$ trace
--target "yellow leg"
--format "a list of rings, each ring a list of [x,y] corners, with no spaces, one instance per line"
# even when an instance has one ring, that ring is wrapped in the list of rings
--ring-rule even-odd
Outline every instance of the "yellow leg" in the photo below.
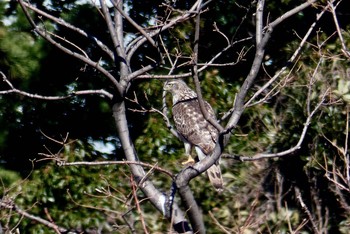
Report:
[[[186,161],[182,162],[182,165],[185,165],[190,164],[191,165],[195,163],[195,161],[190,154],[189,156],[188,154],[188,159]]]

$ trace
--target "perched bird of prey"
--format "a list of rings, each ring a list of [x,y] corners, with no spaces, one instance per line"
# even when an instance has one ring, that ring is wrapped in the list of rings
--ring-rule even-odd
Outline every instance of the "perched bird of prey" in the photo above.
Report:
[[[185,146],[185,154],[189,157],[187,161],[182,164],[194,163],[191,153],[192,147],[194,147],[199,160],[201,160],[210,155],[214,149],[218,138],[219,133],[217,129],[205,119],[200,108],[196,92],[189,88],[185,82],[181,80],[169,80],[164,85],[164,90],[170,92],[172,95],[172,113],[175,125],[178,133]],[[210,181],[217,191],[223,191],[223,182],[219,163],[217,162],[208,169],[207,172]],[[212,119],[216,119],[214,112],[209,103],[205,101],[204,104],[206,110]]]

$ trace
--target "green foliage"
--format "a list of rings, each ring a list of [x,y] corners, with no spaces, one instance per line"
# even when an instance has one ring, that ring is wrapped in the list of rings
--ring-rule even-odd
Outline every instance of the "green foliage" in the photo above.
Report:
[[[299,233],[312,233],[312,224],[302,222],[309,219],[296,197],[295,188],[300,189],[303,201],[320,224],[328,218],[328,232],[347,233],[349,220],[347,190],[339,190],[339,184],[347,188],[346,175],[347,165],[346,146],[350,92],[349,61],[343,58],[339,39],[329,31],[334,30],[326,21],[320,23],[320,29],[303,49],[298,62],[279,78],[284,82],[274,83],[279,91],[265,101],[247,108],[239,122],[239,126],[233,130],[233,137],[225,149],[226,153],[248,156],[263,152],[274,153],[289,149],[298,142],[307,117],[327,90],[326,101],[312,119],[305,139],[300,149],[288,157],[252,162],[238,162],[225,158],[221,159],[226,191],[218,195],[211,187],[205,174],[195,178],[190,185],[203,212],[208,233],[220,233],[224,227],[230,233],[288,233],[293,230]],[[151,233],[168,231],[170,226],[146,199],[140,191],[136,191],[141,207],[141,214],[136,209],[130,172],[126,165],[91,166],[59,166],[51,160],[60,158],[71,162],[123,159],[120,143],[116,138],[110,103],[95,96],[85,98],[75,97],[69,100],[50,103],[9,96],[0,96],[0,154],[2,166],[0,176],[2,198],[13,198],[17,205],[30,213],[44,218],[50,216],[58,225],[82,231],[99,228],[106,233],[127,233],[126,221],[133,225],[137,231],[142,230],[141,219],[145,219]],[[70,91],[101,88],[113,91],[106,80],[92,68],[88,67],[48,45],[30,32],[26,19],[15,11],[16,19],[10,26],[0,25],[0,69],[20,88],[35,93],[50,95],[66,94]],[[183,169],[184,151],[182,143],[172,135],[165,125],[162,115],[153,109],[162,110],[162,81],[158,80],[148,80],[143,82],[135,81],[130,88],[127,115],[136,150],[141,161],[164,168],[174,174]],[[249,18],[256,7],[249,2],[216,1],[201,15],[202,19],[199,57],[202,63],[214,57],[227,43],[224,37],[213,29],[213,23],[233,41],[251,36],[255,28]],[[234,66],[214,68],[210,67],[200,74],[201,85],[203,96],[213,107],[219,119],[232,108],[243,79],[247,75],[253,54],[251,49],[243,61]],[[249,94],[252,94],[264,84],[269,74],[274,74],[299,46],[299,35],[306,31],[318,10],[316,6],[309,11],[302,12],[275,30],[266,56],[271,58],[271,64],[265,66]],[[37,5],[96,36],[109,46],[111,42],[103,19],[91,5],[79,5],[72,1],[54,1],[48,6],[43,5],[43,1],[34,1]],[[188,58],[178,61],[176,73],[188,72],[190,65],[182,66],[192,56],[193,40],[193,20],[178,25],[168,32],[162,32],[162,38],[171,56],[180,54]],[[167,7],[153,1],[127,1],[131,17],[142,26],[153,26],[155,13],[167,15]],[[106,57],[91,42],[60,26],[43,21],[44,25],[78,44],[95,60],[102,59],[104,68],[118,72],[116,64],[109,63]],[[0,210],[0,217],[9,220],[8,226],[13,227],[19,223],[20,233],[49,233],[53,231],[7,210]],[[269,13],[264,21],[271,21],[300,2],[288,0],[266,3]],[[148,55],[154,55],[154,49],[146,46],[139,49],[131,64],[133,70],[149,64]],[[252,41],[244,41],[224,53],[216,62],[221,63],[236,61],[238,51],[245,46],[251,47]],[[166,193],[171,185],[171,178],[158,172],[151,172],[149,178]],[[113,154],[102,154],[91,145],[96,141],[114,144],[115,148]],[[28,159],[43,159],[37,154],[44,151],[54,157],[49,161],[35,160],[34,169]],[[69,133],[64,147],[53,142],[42,134],[60,141]],[[125,29],[129,36],[135,36],[137,32],[134,27],[126,24]],[[167,74],[167,63],[156,69],[157,74]],[[187,9],[189,1],[175,1],[179,8]],[[344,31],[345,46],[350,47],[350,35]],[[6,11],[0,5],[0,16]],[[192,79],[185,80],[193,87]],[[343,20],[342,24],[349,25],[348,20]],[[220,122],[225,125],[227,118]],[[9,88],[1,85],[2,90]],[[166,116],[171,119],[171,112]],[[171,101],[167,98],[168,107]]]
[[[130,175],[128,168],[124,165],[117,166],[113,165],[105,166],[59,166],[54,163],[48,163],[39,170],[34,169],[30,176],[22,181],[17,180],[18,186],[11,189],[5,195],[14,198],[14,202],[23,209],[42,217],[49,215],[60,226],[77,230],[85,230],[98,227],[104,232],[117,233],[116,229],[113,225],[118,223],[123,224],[124,222],[122,215],[128,211],[132,206],[133,201],[128,200],[127,195],[130,191],[128,179]],[[76,142],[71,144],[60,154],[61,160],[72,161],[81,161],[85,159],[85,148]],[[21,223],[20,229],[22,233],[41,233],[43,229],[42,225],[34,223],[25,218]],[[14,225],[22,217],[18,216],[14,216],[11,220],[10,226]],[[45,228],[44,233],[55,233]],[[134,215],[132,210],[126,217]]]
[[[11,31],[7,31],[6,28],[0,28],[0,53],[3,58],[0,62],[0,66],[3,72],[5,72],[12,78],[23,79],[27,79],[38,74],[39,69],[41,60],[45,53],[43,49],[42,43],[38,43],[36,39],[30,34],[25,32]]]
[[[5,194],[7,189],[12,188],[13,185],[20,180],[21,177],[20,176],[17,172],[9,170],[3,169],[5,168],[0,168],[0,185],[1,183],[0,192],[0,197],[3,197]]]

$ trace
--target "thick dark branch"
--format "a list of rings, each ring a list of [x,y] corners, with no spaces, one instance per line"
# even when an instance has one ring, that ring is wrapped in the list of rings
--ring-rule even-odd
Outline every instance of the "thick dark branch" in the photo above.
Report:
[[[185,208],[187,209],[187,214],[189,218],[194,233],[205,233],[205,227],[203,222],[203,218],[197,203],[189,186],[188,182],[185,177],[182,174],[181,176],[177,176],[175,182],[178,187],[178,192]]]

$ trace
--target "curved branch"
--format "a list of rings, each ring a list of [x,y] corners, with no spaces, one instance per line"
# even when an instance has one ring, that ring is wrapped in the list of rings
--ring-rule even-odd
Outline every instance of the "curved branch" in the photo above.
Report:
[[[109,32],[115,49],[118,53],[118,55],[125,59],[125,54],[123,48],[123,46],[116,32],[113,22],[109,13],[109,9],[107,8],[106,3],[104,0],[100,0],[100,4],[102,9],[103,15],[105,19],[108,29]]]
[[[344,39],[342,35],[342,34],[338,21],[337,16],[335,11],[336,7],[340,4],[341,1],[338,2],[336,6],[334,6],[334,0],[330,1],[328,1],[328,5],[333,16],[333,20],[335,24],[336,29],[338,34],[339,39],[341,43],[342,49],[343,54],[349,59],[350,59],[350,52],[348,48],[346,47]]]
[[[95,68],[99,71],[111,81],[117,89],[120,96],[122,96],[123,92],[123,88],[122,87],[112,74],[110,73],[102,67],[100,66],[98,62],[95,62],[90,59],[67,48],[58,43],[49,36],[46,31],[38,26],[34,21],[27,10],[27,9],[23,1],[24,0],[18,0],[22,8],[22,9],[26,16],[28,20],[34,29],[34,31],[38,33],[40,36],[59,49],[68,54],[89,65]]]
[[[220,132],[223,131],[223,127],[214,119],[210,117],[208,112],[205,107],[199,81],[198,74],[198,68],[197,64],[198,62],[198,55],[199,51],[198,50],[199,45],[200,19],[200,13],[199,11],[196,17],[196,18],[194,46],[194,50],[193,60],[194,64],[193,71],[193,76],[195,84],[196,91],[198,99],[199,106],[204,118]],[[198,8],[198,10],[201,6],[199,3]]]
[[[142,27],[141,27],[128,15],[120,8],[116,2],[112,1],[113,5],[127,21],[139,31],[150,43],[153,47],[157,47],[157,46],[154,40],[144,31]]]
[[[212,66],[231,66],[235,65],[243,58],[246,53],[244,49],[240,52],[236,61],[231,63],[225,64],[214,64],[215,60],[216,60],[225,52],[237,44],[252,39],[252,37],[248,37],[234,42],[228,45],[220,51],[212,58],[207,62],[203,64],[198,64],[196,65],[201,67],[197,69],[198,73],[203,71],[209,67]],[[185,73],[173,75],[167,74],[169,75],[155,75],[151,74],[145,75],[139,75],[128,78],[130,79],[134,79],[132,78],[139,79],[178,79],[190,77],[194,74],[192,72],[188,72],[186,73]]]
[[[140,188],[143,192],[149,199],[152,204],[167,218],[173,222],[173,226],[175,230],[182,233],[185,232],[190,231],[188,223],[184,216],[184,213],[181,211],[176,202],[172,202],[172,208],[169,215],[168,204],[167,203],[168,199],[165,194],[161,193],[158,189],[156,189],[152,182],[146,179],[146,174],[141,165],[134,164],[130,164],[131,171],[134,176],[137,183],[140,183]],[[130,133],[128,128],[127,121],[125,114],[126,113],[125,102],[119,102],[113,105],[113,115],[115,120],[118,133],[122,146],[123,150],[128,161],[135,162],[139,162],[134,146],[130,138]]]
[[[7,90],[0,91],[0,95],[12,94],[16,94],[35,99],[48,100],[52,101],[68,99],[74,97],[74,96],[89,95],[101,95],[106,97],[112,100],[113,96],[112,94],[102,89],[98,90],[84,90],[72,92],[72,93],[65,96],[47,96],[36,94],[29,93],[15,88],[14,87],[11,82],[7,79],[3,72],[0,71],[0,73],[2,77],[4,82],[5,82],[9,85],[11,89]]]
[[[281,68],[282,69],[278,72],[266,83],[256,92],[254,94],[249,100],[249,101],[246,102],[245,107],[248,107],[256,97],[257,97],[268,87],[275,81],[277,80],[280,75],[284,73],[284,72],[289,66],[289,64],[293,63],[296,59],[300,53],[302,48],[311,34],[315,27],[317,23],[326,11],[327,9],[326,7],[316,16],[316,20],[312,23],[307,32],[300,43],[300,44],[296,50],[287,62],[287,65]]]
[[[167,29],[172,27],[177,24],[191,17],[193,13],[195,13],[200,0],[197,0],[188,11],[187,11],[181,15],[177,16],[167,21],[169,22],[162,25],[158,25],[156,29],[149,33],[149,37],[153,37],[157,35],[161,32]],[[133,55],[139,47],[149,39],[145,38],[142,34],[142,36],[135,38],[130,44],[134,45],[130,47],[127,47],[126,54],[127,52],[127,59],[130,60]]]
[[[265,158],[281,157],[292,153],[301,148],[301,146],[304,140],[309,126],[311,122],[314,115],[322,105],[324,103],[325,99],[325,97],[330,94],[329,93],[330,88],[328,88],[322,96],[321,100],[320,101],[315,107],[311,113],[308,116],[304,124],[304,127],[300,136],[299,140],[296,145],[287,150],[280,152],[271,154],[261,153],[254,156],[248,157],[240,157],[240,160],[245,161],[251,161],[260,159]]]
[[[114,56],[112,51],[102,42],[97,38],[91,35],[90,35],[83,30],[79,28],[74,26],[60,18],[55,17],[35,7],[28,3],[24,2],[23,3],[25,6],[38,14],[39,14],[57,23],[58,24],[63,26],[74,31],[87,38],[91,39],[95,42],[97,46],[99,46],[101,50],[102,50],[113,60],[114,60]]]
[[[224,148],[228,142],[231,135],[231,129],[236,125],[242,114],[245,108],[244,105],[244,100],[246,96],[249,89],[253,83],[257,75],[261,65],[264,55],[265,51],[265,47],[269,40],[273,30],[273,27],[277,26],[280,23],[286,18],[304,9],[312,4],[316,0],[312,0],[300,5],[301,6],[297,7],[286,13],[275,21],[268,25],[262,38],[260,42],[257,46],[255,56],[249,73],[243,84],[241,89],[237,95],[236,99],[233,113],[231,117],[226,126],[226,129],[220,133],[218,141],[211,155],[198,162],[194,165],[183,170],[178,174],[178,180],[183,184],[187,184],[192,179],[205,171],[218,160],[223,151]],[[323,102],[321,101],[312,114],[313,115]],[[302,134],[306,134],[307,126],[306,126]],[[308,121],[312,117],[309,116]]]
[[[265,28],[265,32],[261,39],[256,41],[260,43],[257,44],[255,56],[250,71],[237,95],[237,97],[234,106],[234,110],[226,126],[226,130],[229,131],[236,126],[245,108],[244,101],[249,90],[256,78],[261,66],[265,52],[265,48],[270,38],[274,28],[284,21],[286,19],[299,12],[312,5],[317,0],[310,0],[290,10],[269,24]],[[228,141],[229,136],[228,134],[225,141]],[[256,18],[260,20],[260,17]],[[260,7],[260,5],[257,6]]]
[[[56,224],[44,219],[37,216],[35,216],[20,208],[11,201],[4,201],[3,199],[1,200],[0,201],[0,208],[3,209],[8,209],[13,211],[24,217],[36,222],[40,223],[54,230],[56,230],[60,232],[60,233],[64,233],[68,232],[68,229],[61,227],[57,225]],[[73,232],[71,233],[75,233],[77,232]]]

